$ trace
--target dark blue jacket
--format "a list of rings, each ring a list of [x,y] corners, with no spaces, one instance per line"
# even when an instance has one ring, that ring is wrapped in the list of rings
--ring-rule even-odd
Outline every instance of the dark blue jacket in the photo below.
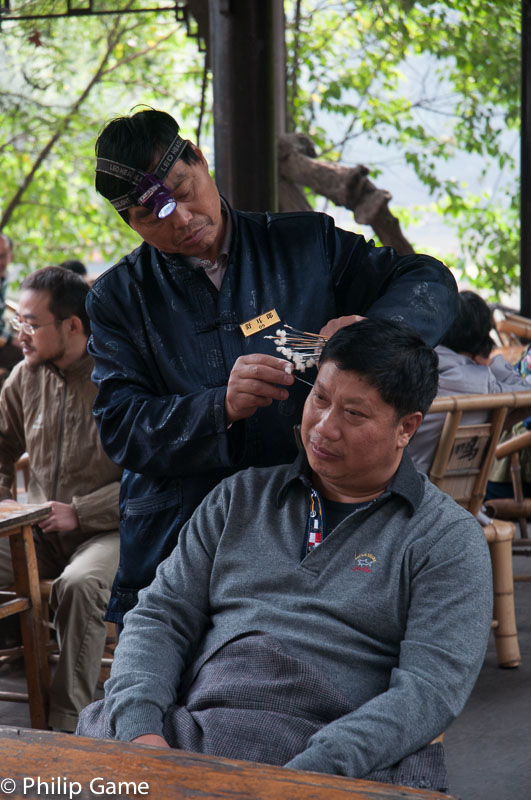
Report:
[[[204,273],[187,267],[177,255],[167,255],[144,243],[97,280],[86,303],[93,330],[88,349],[95,359],[93,378],[100,389],[93,409],[104,447],[110,457],[125,468],[121,491],[121,538],[120,563],[106,617],[116,622],[135,604],[137,591],[152,581],[157,565],[171,552],[180,529],[204,496],[224,477],[242,468],[289,462],[297,453],[292,428],[299,422],[308,387],[298,381],[290,388],[290,399],[259,410],[253,416],[226,429],[224,402],[229,373],[238,356],[255,352],[277,355],[272,341],[264,338],[280,325],[245,338],[239,324],[275,308],[282,322],[315,333],[332,318],[353,313],[404,320],[416,327],[429,343],[436,344],[456,314],[456,287],[451,273],[433,257],[414,255],[400,258],[391,248],[376,248],[358,235],[337,229],[329,216],[313,213],[276,214],[232,212],[233,234],[227,269],[219,293]]]

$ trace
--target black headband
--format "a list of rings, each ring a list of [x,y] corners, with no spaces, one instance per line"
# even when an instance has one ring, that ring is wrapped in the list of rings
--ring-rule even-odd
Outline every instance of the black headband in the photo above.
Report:
[[[143,178],[150,173],[104,158],[97,158],[96,171],[108,174],[137,186]],[[177,135],[164,154],[151,174],[163,182],[174,164],[182,154],[188,142]],[[114,208],[120,212],[138,204],[138,195],[133,190],[110,201]]]

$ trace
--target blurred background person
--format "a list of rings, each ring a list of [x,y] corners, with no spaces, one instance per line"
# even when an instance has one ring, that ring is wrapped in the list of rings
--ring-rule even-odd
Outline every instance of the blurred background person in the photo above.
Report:
[[[491,310],[485,301],[473,291],[461,291],[458,297],[458,315],[436,348],[439,361],[439,375],[438,396],[469,394],[488,394],[529,390],[529,386],[502,355],[491,356],[496,345],[491,336],[493,325]],[[426,416],[409,446],[408,451],[417,469],[424,472],[429,472],[442,430],[445,414],[433,414]],[[488,411],[463,413],[463,423],[468,424],[481,424],[488,419]]]
[[[85,281],[87,278],[87,269],[85,265],[82,261],[75,259],[69,259],[62,262],[59,266],[65,269],[67,269],[83,278]]]
[[[31,470],[27,494],[29,503],[49,503],[52,513],[33,530],[40,578],[53,580],[50,602],[60,651],[50,689],[48,725],[55,730],[75,731],[79,711],[94,698],[107,632],[104,616],[119,558],[119,498],[121,471],[104,453],[92,413],[92,407],[97,390],[91,379],[93,360],[86,350],[90,329],[85,303],[89,288],[81,277],[59,267],[47,267],[37,271],[23,280],[17,315],[12,322],[21,343],[24,360],[13,369],[0,394],[0,503],[10,497],[16,462],[24,452],[28,453]],[[8,539],[0,539],[0,587],[9,586],[13,581]]]
[[[0,387],[3,382],[15,364],[19,362],[22,358],[22,353],[17,341],[13,340],[13,336],[8,323],[4,317],[6,306],[6,296],[8,281],[7,277],[8,267],[13,258],[13,252],[14,248],[12,239],[4,233],[0,233]]]

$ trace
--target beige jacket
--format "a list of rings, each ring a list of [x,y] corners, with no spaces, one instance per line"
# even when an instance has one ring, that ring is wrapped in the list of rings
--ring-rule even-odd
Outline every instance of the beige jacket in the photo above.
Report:
[[[94,534],[119,529],[119,492],[122,469],[114,464],[104,453],[92,414],[92,406],[97,390],[91,379],[93,359],[87,354],[63,372],[48,364],[42,365],[32,372],[22,361],[15,367],[5,383],[0,396],[0,500],[9,497],[13,479],[15,462],[26,450],[29,454],[30,466],[30,480],[28,490],[28,502],[39,503],[54,500],[65,503],[72,503],[77,513],[80,524],[76,531],[55,534],[62,552],[71,551],[79,544]]]

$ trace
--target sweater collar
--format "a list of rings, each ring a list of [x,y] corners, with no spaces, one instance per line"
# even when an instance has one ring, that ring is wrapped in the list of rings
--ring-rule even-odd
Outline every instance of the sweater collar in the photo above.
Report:
[[[422,477],[416,469],[408,453],[404,450],[400,464],[387,488],[379,498],[395,495],[399,497],[409,506],[410,516],[414,514],[421,502],[424,494],[424,485]],[[302,482],[305,486],[310,487],[311,483],[311,471],[304,450],[301,450],[292,464],[288,467],[285,479],[277,495],[277,505],[280,506],[284,500],[291,484],[297,480]]]

